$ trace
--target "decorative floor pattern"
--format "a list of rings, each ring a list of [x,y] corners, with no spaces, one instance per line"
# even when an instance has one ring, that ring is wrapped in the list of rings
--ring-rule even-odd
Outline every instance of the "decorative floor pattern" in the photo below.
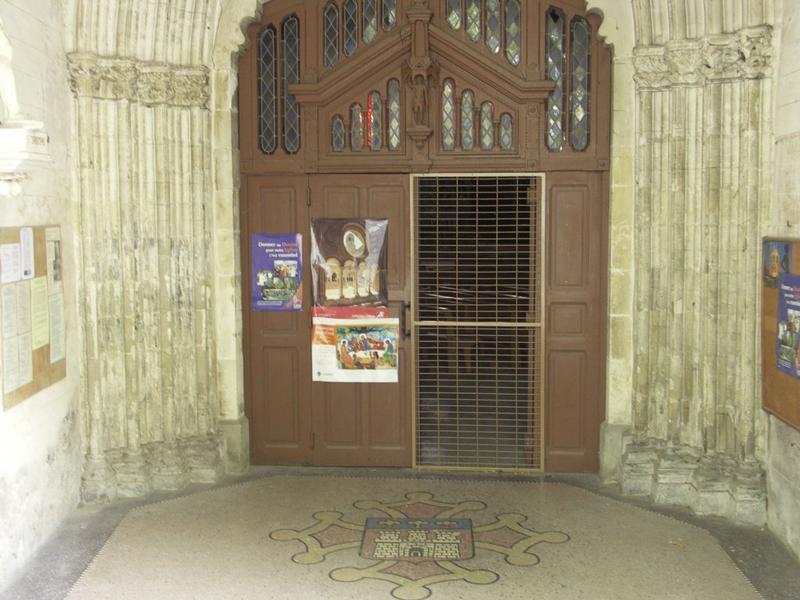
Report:
[[[569,541],[569,535],[559,531],[538,532],[523,525],[529,519],[524,515],[511,513],[498,515],[493,522],[477,526],[464,514],[487,509],[487,504],[481,501],[448,502],[436,499],[431,492],[410,492],[400,501],[360,500],[352,505],[358,510],[382,512],[386,517],[366,517],[364,523],[355,523],[344,520],[343,513],[335,511],[317,512],[312,516],[317,522],[302,530],[282,529],[272,532],[270,538],[279,541],[298,541],[305,545],[306,551],[293,555],[292,560],[299,564],[313,564],[323,562],[329,553],[348,551],[370,560],[380,561],[366,568],[352,567],[336,568],[329,573],[330,578],[339,582],[356,582],[366,579],[385,581],[395,585],[392,595],[399,600],[423,600],[432,594],[431,586],[440,583],[462,580],[472,584],[487,585],[497,582],[501,575],[491,570],[459,564],[477,557],[483,552],[493,552],[503,555],[507,564],[519,567],[537,565],[540,557],[529,550],[535,546],[544,543],[559,544]]]

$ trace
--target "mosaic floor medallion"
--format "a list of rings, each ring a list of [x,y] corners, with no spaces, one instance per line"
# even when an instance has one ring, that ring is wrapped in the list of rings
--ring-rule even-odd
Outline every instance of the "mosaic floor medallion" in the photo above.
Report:
[[[491,570],[479,568],[482,553],[495,553],[503,556],[507,564],[519,567],[533,566],[539,563],[539,556],[531,551],[534,546],[544,543],[557,544],[570,540],[566,533],[555,531],[538,532],[526,526],[527,516],[513,513],[499,514],[491,522],[479,524],[467,517],[469,513],[486,509],[487,505],[480,501],[449,502],[436,499],[432,493],[414,492],[397,501],[362,500],[352,504],[356,509],[382,513],[380,517],[368,516],[361,522],[344,521],[342,512],[328,511],[313,514],[314,523],[302,530],[283,529],[272,532],[270,538],[279,541],[298,541],[304,544],[306,550],[292,556],[292,560],[299,564],[313,564],[323,562],[327,555],[336,552],[350,552],[375,563],[366,567],[345,567],[335,569],[328,574],[336,582],[355,582],[368,579],[384,581],[393,585],[392,595],[400,600],[421,600],[431,595],[431,585],[454,581],[485,585],[495,583],[501,575]]]

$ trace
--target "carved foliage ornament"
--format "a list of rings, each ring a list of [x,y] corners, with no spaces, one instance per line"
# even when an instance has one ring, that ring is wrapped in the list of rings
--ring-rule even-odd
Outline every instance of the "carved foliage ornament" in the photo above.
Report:
[[[768,77],[770,73],[772,54],[772,28],[768,26],[740,30],[735,33],[709,36],[701,40],[682,40],[671,42],[663,46],[638,47],[634,53],[635,79],[640,89],[656,89],[679,85],[702,85],[707,82],[717,82]]]
[[[189,67],[136,61],[124,59],[98,57],[98,55],[73,53],[68,56],[70,84],[75,95],[105,99],[137,101],[148,105],[163,104],[190,107],[206,107],[209,99],[209,75],[206,67]]]

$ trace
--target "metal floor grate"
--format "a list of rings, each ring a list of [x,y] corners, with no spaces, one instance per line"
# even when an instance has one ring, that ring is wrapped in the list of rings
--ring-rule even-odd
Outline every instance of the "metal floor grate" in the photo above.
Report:
[[[416,192],[416,363],[417,465],[487,469],[541,469],[541,304],[540,209],[538,179],[531,177],[502,176],[418,177]]]

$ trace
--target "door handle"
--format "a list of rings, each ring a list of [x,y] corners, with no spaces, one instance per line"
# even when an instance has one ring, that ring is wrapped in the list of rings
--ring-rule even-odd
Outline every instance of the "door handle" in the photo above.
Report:
[[[407,339],[411,337],[411,331],[408,327],[407,316],[407,312],[410,310],[411,306],[409,302],[405,301],[401,303],[400,322],[400,326],[401,332],[403,339]]]

